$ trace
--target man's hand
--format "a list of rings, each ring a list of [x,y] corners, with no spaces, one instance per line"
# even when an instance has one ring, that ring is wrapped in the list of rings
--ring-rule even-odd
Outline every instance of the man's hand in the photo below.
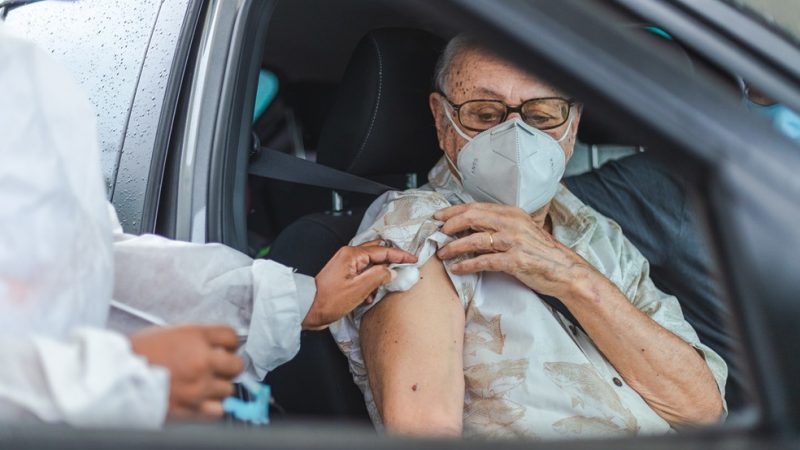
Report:
[[[465,236],[451,242],[436,252],[440,259],[446,260],[467,254],[474,254],[471,258],[453,265],[450,270],[458,274],[488,271],[496,271],[508,273],[537,292],[562,299],[572,294],[574,290],[605,279],[598,271],[576,253],[559,242],[539,225],[522,209],[510,206],[485,203],[471,203],[449,207],[438,211],[434,217],[444,222],[442,233],[453,235],[464,232],[470,232]]]
[[[372,241],[357,247],[348,246],[341,248],[325,266],[316,277],[317,292],[313,303],[302,324],[304,329],[323,329],[347,314],[364,301],[380,286],[391,281],[397,274],[387,266],[391,263],[412,263],[417,261],[415,256],[398,249],[379,246],[380,241]]]
[[[165,367],[170,371],[170,385],[168,419],[208,419],[222,417],[222,399],[233,394],[234,390],[231,380],[245,368],[241,358],[235,354],[238,344],[238,338],[233,329],[225,326],[188,325],[168,328],[150,328],[132,335],[130,339],[133,351],[145,357],[150,364]]]

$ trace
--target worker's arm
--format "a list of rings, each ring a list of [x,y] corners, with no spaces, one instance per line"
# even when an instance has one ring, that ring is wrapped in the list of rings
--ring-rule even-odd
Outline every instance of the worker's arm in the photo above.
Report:
[[[321,329],[346,314],[360,303],[381,284],[389,281],[391,273],[385,263],[407,263],[416,261],[415,257],[399,250],[380,247],[375,243],[341,249],[316,278],[294,273],[292,269],[270,260],[254,260],[246,255],[222,244],[200,244],[176,241],[153,235],[136,236],[124,234],[117,223],[114,246],[115,280],[110,327],[128,333],[146,326],[186,323],[223,323],[234,328],[244,344],[244,354],[250,374],[260,380],[271,370],[292,358],[299,351],[301,330],[305,328]]]

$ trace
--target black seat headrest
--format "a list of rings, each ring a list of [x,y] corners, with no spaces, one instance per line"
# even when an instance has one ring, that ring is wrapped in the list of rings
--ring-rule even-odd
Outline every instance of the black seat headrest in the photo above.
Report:
[[[433,119],[428,106],[428,97],[431,92],[434,66],[444,45],[443,40],[426,32],[412,29],[386,28],[369,32],[359,42],[349,62],[328,117],[323,127],[318,147],[318,162],[342,170],[363,176],[427,172],[441,155],[438,146]]]

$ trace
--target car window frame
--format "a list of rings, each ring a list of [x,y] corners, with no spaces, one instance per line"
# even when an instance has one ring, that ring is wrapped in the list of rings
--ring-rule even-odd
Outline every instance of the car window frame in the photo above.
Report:
[[[231,42],[244,0],[206,0],[194,35],[193,48],[181,91],[181,105],[173,131],[174,137],[169,149],[175,164],[168,173],[170,194],[166,204],[160,209],[169,208],[169,212],[161,213],[169,216],[167,221],[159,226],[160,230],[170,237],[190,242],[203,243],[210,241],[207,231],[209,195],[215,183],[211,173],[212,160],[217,147],[218,124],[220,112],[228,107],[222,105],[222,92],[231,49]]]
[[[212,155],[210,182],[208,197],[207,237],[209,241],[224,243],[243,252],[248,253],[247,217],[246,204],[247,170],[252,144],[252,110],[254,106],[257,87],[257,81],[270,18],[277,2],[261,0],[246,0],[242,4],[237,17],[230,46],[230,56],[222,85],[221,104],[215,137],[215,143]]]
[[[247,167],[251,138],[246,105],[252,105],[255,99],[256,83],[270,13],[275,2],[246,0],[226,1],[210,0],[206,4],[194,36],[194,51],[183,84],[181,106],[178,112],[171,152],[176,161],[167,176],[168,192],[160,213],[164,219],[158,227],[160,234],[191,242],[221,242],[247,253],[245,196]]]

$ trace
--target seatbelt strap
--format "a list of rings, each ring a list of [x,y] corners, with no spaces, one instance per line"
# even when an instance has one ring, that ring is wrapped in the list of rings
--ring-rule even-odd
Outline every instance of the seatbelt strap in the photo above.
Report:
[[[581,325],[574,316],[568,309],[561,301],[554,297],[549,296],[537,293],[542,300],[548,305],[560,313],[568,320],[574,325],[586,333]]]
[[[379,195],[387,191],[398,189],[368,179],[297,157],[274,150],[262,147],[256,159],[250,162],[248,170],[250,174],[266,178],[332,189],[339,191],[346,191],[374,195]]]

